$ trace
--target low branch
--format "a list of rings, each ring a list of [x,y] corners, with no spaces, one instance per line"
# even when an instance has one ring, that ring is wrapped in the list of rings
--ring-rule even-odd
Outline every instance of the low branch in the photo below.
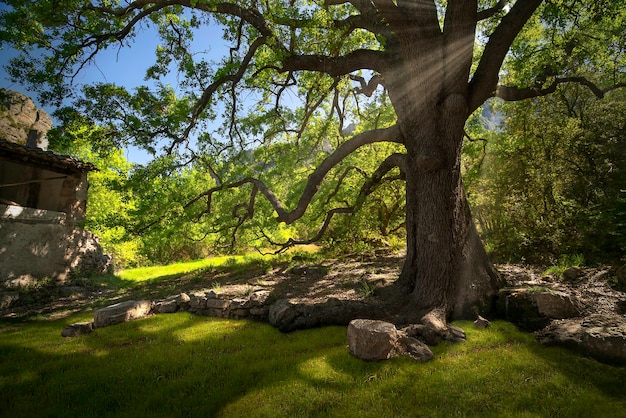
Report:
[[[274,253],[277,254],[283,252],[292,247],[298,245],[307,245],[315,243],[321,240],[329,226],[331,221],[335,214],[351,214],[355,211],[350,207],[341,207],[332,209],[327,212],[323,223],[315,236],[309,239],[301,240],[290,238],[285,243],[279,243],[274,241],[266,234],[262,230],[261,232],[265,239],[272,245],[279,247],[281,248]]]
[[[309,176],[303,192],[297,204],[296,208],[288,212],[275,194],[260,180],[252,178],[246,178],[236,182],[215,187],[200,194],[186,204],[183,208],[187,208],[206,196],[207,200],[207,209],[206,213],[210,213],[211,198],[214,193],[223,190],[241,187],[246,184],[250,184],[257,188],[266,198],[278,215],[277,221],[290,224],[302,217],[319,188],[327,173],[351,153],[364,145],[382,142],[392,142],[403,143],[398,127],[394,125],[388,128],[363,132],[345,142],[326,158]]]

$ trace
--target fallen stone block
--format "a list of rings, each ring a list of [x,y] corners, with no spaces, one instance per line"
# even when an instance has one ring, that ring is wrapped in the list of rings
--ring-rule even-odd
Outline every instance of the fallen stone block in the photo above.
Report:
[[[94,327],[97,328],[108,326],[146,317],[151,312],[151,302],[147,300],[136,301],[132,301],[123,302],[97,310],[94,315]]]

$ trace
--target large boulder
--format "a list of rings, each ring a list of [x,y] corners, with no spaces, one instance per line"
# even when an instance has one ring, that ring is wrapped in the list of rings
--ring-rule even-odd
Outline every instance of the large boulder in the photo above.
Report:
[[[135,301],[131,300],[131,301],[122,302],[97,310],[94,315],[94,327],[97,328],[108,326],[146,317],[151,312],[151,301],[147,300]]]
[[[497,303],[498,314],[507,320],[517,324],[520,328],[531,331],[536,331],[546,326],[553,320],[571,318],[580,316],[582,312],[582,305],[576,297],[564,292],[541,287],[526,287],[524,288],[505,288],[500,290]]]
[[[399,330],[392,324],[387,322],[375,320],[361,319],[356,319],[350,322],[347,331],[347,338],[350,353],[358,358],[369,361],[379,361],[403,355],[407,355],[418,361],[426,361],[430,360],[434,357],[432,352],[427,345]]]
[[[601,361],[619,364],[626,364],[626,317],[614,314],[594,314],[584,318],[558,320],[554,321],[548,326],[537,334],[538,342],[547,345],[559,345],[564,346]]]

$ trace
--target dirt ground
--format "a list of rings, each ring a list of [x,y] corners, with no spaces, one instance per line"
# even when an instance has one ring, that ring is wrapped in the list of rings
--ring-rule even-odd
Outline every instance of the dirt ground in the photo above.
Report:
[[[190,294],[213,290],[225,297],[241,296],[260,290],[270,290],[269,304],[274,300],[287,298],[297,301],[319,302],[332,298],[343,300],[367,299],[392,284],[400,273],[404,254],[381,252],[376,254],[356,255],[311,262],[298,258],[271,266],[256,262],[246,266],[222,267],[175,277],[150,281],[130,287],[121,283],[117,279],[105,281],[95,278],[77,278],[63,286],[51,285],[20,292],[19,299],[8,308],[0,310],[0,319],[19,319],[40,315],[52,319],[62,318],[74,313],[88,311],[125,300],[142,299],[158,300],[183,292]],[[604,313],[613,312],[623,313],[626,308],[626,294],[613,289],[610,285],[618,270],[608,266],[579,269],[566,280],[560,277],[542,275],[540,269],[516,265],[498,265],[498,269],[505,278],[509,286],[517,286],[523,283],[533,286],[542,286],[575,294],[584,303],[586,314],[598,312]]]

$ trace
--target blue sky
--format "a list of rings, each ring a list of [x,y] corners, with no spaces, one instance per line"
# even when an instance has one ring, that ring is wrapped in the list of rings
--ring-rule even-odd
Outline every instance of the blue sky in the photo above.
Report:
[[[85,84],[101,82],[114,83],[131,89],[144,83],[145,69],[154,63],[155,57],[154,53],[159,41],[156,29],[147,28],[140,31],[131,46],[120,49],[112,48],[100,52],[96,57],[94,63],[87,67],[76,77],[75,82],[79,84]],[[197,39],[204,41],[204,45],[197,42],[194,46],[204,51],[209,50],[216,60],[228,51],[221,36],[221,28],[214,25],[200,29]],[[20,92],[32,98],[36,105],[40,107],[35,93],[28,91],[25,86],[10,81],[5,68],[9,60],[18,55],[14,49],[0,49],[0,87]],[[142,150],[132,148],[127,150],[126,157],[131,161],[137,163],[145,163],[150,156]],[[164,81],[176,87],[176,77],[175,73]],[[55,108],[43,107],[50,115]],[[210,45],[205,44],[208,39]]]

